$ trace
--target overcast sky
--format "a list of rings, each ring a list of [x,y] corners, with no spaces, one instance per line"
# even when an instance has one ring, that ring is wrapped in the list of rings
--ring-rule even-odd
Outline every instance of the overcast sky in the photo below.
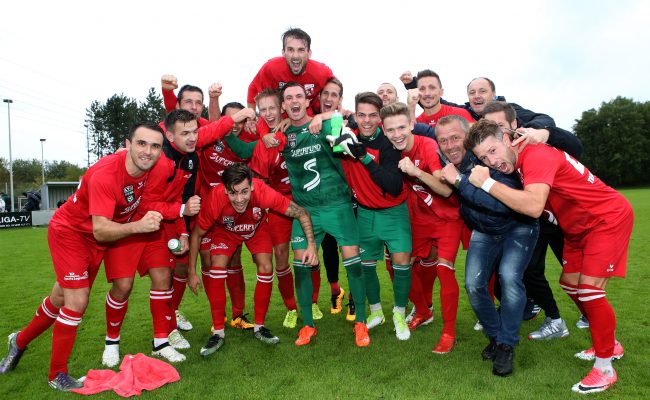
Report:
[[[312,36],[312,58],[328,64],[344,84],[344,108],[353,109],[353,97],[358,91],[375,90],[381,82],[393,82],[405,101],[405,91],[397,78],[405,70],[433,69],[440,74],[446,99],[459,103],[467,101],[465,87],[474,76],[488,76],[496,82],[497,93],[524,107],[553,116],[559,126],[570,130],[582,112],[620,95],[647,102],[650,96],[650,51],[650,1],[459,1],[448,4],[431,1],[331,1],[327,2],[233,1],[228,2],[110,1],[57,2],[37,0],[4,2],[0,27],[0,98],[12,98],[11,119],[13,158],[40,158],[40,138],[45,138],[45,160],[64,160],[86,166],[85,110],[93,100],[103,101],[117,92],[142,100],[151,86],[159,91],[161,74],[176,74],[180,84],[191,83],[206,89],[213,82],[220,81],[225,89],[221,102],[238,101],[245,104],[248,84],[265,60],[280,55],[282,46],[280,36],[288,27],[301,27]],[[0,157],[9,158],[7,111],[6,103],[0,103]],[[180,4],[197,4],[192,9]]]

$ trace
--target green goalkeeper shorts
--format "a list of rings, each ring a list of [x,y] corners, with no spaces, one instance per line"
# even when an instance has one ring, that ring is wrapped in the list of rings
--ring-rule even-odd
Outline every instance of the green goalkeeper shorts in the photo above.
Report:
[[[411,229],[408,210],[406,202],[399,205],[385,209],[377,210],[369,209],[359,206],[357,210],[357,219],[360,241],[360,255],[362,260],[380,260],[384,258],[384,243],[391,254],[405,252],[410,253],[412,248]]]
[[[359,234],[351,201],[330,206],[312,207],[305,207],[310,214],[313,226],[315,239],[318,247],[327,232],[335,238],[339,246],[359,246]],[[307,241],[302,228],[298,220],[294,219],[292,227],[291,242],[294,250],[307,249]]]

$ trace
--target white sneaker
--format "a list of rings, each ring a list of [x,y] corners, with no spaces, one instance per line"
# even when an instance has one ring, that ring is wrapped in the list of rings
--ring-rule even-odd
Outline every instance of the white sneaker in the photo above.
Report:
[[[119,344],[115,344],[111,345],[106,345],[102,357],[102,365],[107,366],[105,367],[111,368],[116,367],[119,363],[120,359],[119,350]]]
[[[176,309],[175,313],[177,322],[177,326],[179,330],[185,331],[189,331],[193,329],[193,326],[189,320],[185,317],[183,313]]]
[[[408,340],[411,335],[410,331],[404,317],[400,314],[394,311],[393,315],[393,319],[395,330],[396,336],[398,340]]]
[[[382,310],[380,309],[381,310],[374,311],[369,314],[367,318],[367,324],[368,329],[371,329],[380,325],[384,323],[385,322],[385,318]]]
[[[175,329],[170,333],[168,337],[169,343],[174,349],[188,349],[191,347],[189,342],[185,339],[177,329]]]
[[[478,319],[473,328],[476,331],[482,331],[483,329],[483,327],[479,320]]]
[[[164,358],[170,362],[174,363],[177,362],[181,362],[186,360],[186,356],[180,353],[175,349],[168,344],[160,349],[152,351],[152,355]]]

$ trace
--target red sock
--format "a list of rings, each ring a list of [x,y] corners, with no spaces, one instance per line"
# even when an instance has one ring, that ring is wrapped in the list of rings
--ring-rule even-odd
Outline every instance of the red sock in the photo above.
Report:
[[[280,292],[282,298],[285,305],[288,310],[296,310],[297,308],[295,296],[294,294],[293,277],[292,271],[290,267],[285,268],[287,269],[280,270],[276,270],[276,274],[278,281],[278,288]]]
[[[313,290],[312,295],[312,303],[317,303],[318,300],[321,283],[320,264],[311,267],[311,274]]]
[[[493,304],[494,302],[494,297],[495,299],[494,291],[496,279],[496,272],[493,272],[488,282],[488,291],[491,297]]]
[[[245,285],[242,266],[231,266],[227,268],[227,273],[226,284],[230,295],[232,311],[232,317],[234,318],[242,314],[245,308]]]
[[[264,325],[265,318],[269,307],[270,300],[273,284],[273,273],[263,273],[257,272],[257,280],[254,293],[254,309],[255,313],[254,318],[254,323],[258,325]]]
[[[172,302],[173,310],[178,310],[180,304],[182,300],[187,284],[187,277],[182,277],[175,275],[173,277],[173,288],[174,290],[172,298]]]
[[[409,298],[416,308],[416,312],[421,315],[428,315],[429,311],[427,302],[423,295],[420,275],[417,271],[421,268],[419,260],[413,264],[413,268],[411,288],[409,294]]]
[[[170,323],[174,313],[172,307],[172,290],[156,290],[150,289],[150,310],[152,317],[154,338],[166,338],[170,332]]]
[[[578,286],[573,285],[561,280],[560,281],[560,285],[561,287],[573,301],[576,305],[582,314],[586,316],[587,315],[582,302],[578,298]]]
[[[393,280],[394,282],[394,273],[390,256],[387,252],[385,255],[385,259],[386,269],[388,272],[392,283]]]
[[[432,297],[433,288],[437,273],[436,267],[438,263],[436,260],[420,260],[420,277],[423,295],[428,307],[433,304]]]
[[[220,330],[224,329],[226,297],[225,288],[224,284],[228,275],[226,267],[211,267],[208,271],[202,270],[202,278],[205,291],[209,301],[213,326],[215,330]]]
[[[24,350],[30,342],[40,335],[52,325],[58,317],[59,309],[53,306],[49,296],[47,296],[36,311],[34,316],[28,325],[20,331],[16,338],[16,343],[19,349]]]
[[[67,363],[75,341],[78,326],[82,319],[83,314],[69,309],[63,306],[59,311],[59,315],[54,323],[52,335],[52,348],[49,375],[49,380],[53,380],[59,372],[68,373]]]
[[[603,358],[610,358],[613,354],[615,343],[615,334],[616,318],[613,310],[607,299],[605,290],[597,287],[584,284],[579,284],[578,289],[579,300],[583,306],[590,325],[590,330],[596,357]]]
[[[331,293],[333,296],[337,296],[339,295],[341,290],[340,287],[338,280],[337,282],[329,282]]]
[[[106,318],[106,336],[111,339],[116,340],[120,337],[120,332],[128,307],[128,299],[121,301],[117,300],[111,295],[109,290],[106,296],[105,312]]]
[[[438,264],[437,268],[437,275],[440,281],[440,289],[441,311],[443,322],[443,326],[442,333],[450,335],[455,337],[455,326],[458,308],[459,296],[459,287],[453,269],[443,264]]]

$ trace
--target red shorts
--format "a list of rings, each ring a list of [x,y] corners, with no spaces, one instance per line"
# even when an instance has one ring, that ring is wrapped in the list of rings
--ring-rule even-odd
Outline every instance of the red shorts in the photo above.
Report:
[[[166,241],[165,246],[168,240],[173,239],[179,239],[179,236],[176,231],[176,225],[173,223],[163,222],[162,226],[165,232]],[[178,263],[189,264],[189,250],[182,255],[177,255],[169,252],[174,259],[174,263]]]
[[[252,255],[264,253],[272,254],[273,250],[268,225],[265,221],[262,221],[257,228],[253,236],[249,239],[245,239],[240,235],[228,231],[220,225],[216,225],[211,229],[212,237],[211,235],[210,252],[211,255],[225,255],[231,258],[239,246],[244,242]]]
[[[412,257],[428,258],[431,252],[432,247],[437,248],[437,253],[438,257],[454,262],[456,257],[461,239],[462,228],[464,224],[462,220],[449,221],[441,219],[434,215],[429,215],[428,218],[419,218],[411,220],[412,232]]]
[[[48,243],[57,281],[62,288],[73,289],[91,287],[98,272],[106,247],[98,244],[91,233],[84,233],[75,231],[57,223],[49,224],[48,231]]]
[[[166,236],[162,230],[147,234],[140,234],[127,237],[116,242],[111,246],[107,248],[106,254],[104,258],[104,262],[107,280],[110,282],[115,279],[122,278],[133,278],[137,269],[140,276],[146,275],[151,268],[173,268],[174,264],[174,259],[172,253],[168,250]]]
[[[579,241],[564,240],[563,261],[563,273],[579,273],[586,276],[603,278],[616,277],[624,277],[626,273],[626,267],[628,248],[633,225],[633,215],[630,211],[629,216],[614,224],[594,228]]]
[[[269,231],[271,238],[273,246],[275,246],[289,242],[291,238],[291,234],[293,221],[293,218],[287,216],[282,214],[276,213],[275,211],[269,210],[268,215],[268,219]]]

